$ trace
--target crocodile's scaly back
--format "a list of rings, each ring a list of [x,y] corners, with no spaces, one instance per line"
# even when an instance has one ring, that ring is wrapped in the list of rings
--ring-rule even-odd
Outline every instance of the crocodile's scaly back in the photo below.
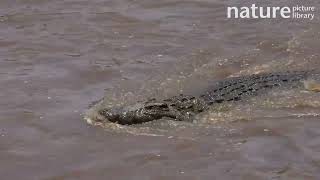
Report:
[[[93,110],[88,112],[94,112],[95,117],[89,116],[86,117],[87,122],[92,124],[96,122],[102,122],[109,121],[121,124],[136,124],[163,118],[166,117],[181,121],[191,121],[194,119],[194,115],[206,110],[210,105],[230,101],[237,101],[249,96],[254,96],[262,93],[268,90],[279,87],[288,87],[303,86],[311,90],[320,91],[320,86],[317,82],[311,81],[302,81],[308,79],[315,74],[309,71],[293,71],[295,72],[273,73],[265,73],[247,76],[226,79],[218,82],[212,87],[207,90],[204,94],[199,97],[184,95],[175,96],[164,100],[158,100],[154,99],[132,105],[108,109],[108,108],[97,106],[93,107]],[[317,73],[315,77],[320,77]]]
[[[281,86],[290,86],[290,87],[302,85],[301,80],[306,79],[310,72],[302,71],[294,71],[296,72],[276,73],[265,73],[247,76],[232,78],[217,82],[215,85],[207,90],[207,92],[200,96],[206,103],[210,105],[217,103],[222,103],[228,101],[236,101],[240,100],[245,96],[253,96],[262,93],[262,91],[266,91],[273,88]]]

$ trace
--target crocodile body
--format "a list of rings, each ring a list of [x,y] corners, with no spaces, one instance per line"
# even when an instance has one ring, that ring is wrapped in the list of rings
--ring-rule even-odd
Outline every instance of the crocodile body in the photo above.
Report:
[[[180,121],[192,121],[195,115],[207,110],[210,106],[221,103],[241,100],[247,97],[259,95],[271,89],[283,87],[303,87],[305,81],[315,74],[307,71],[294,71],[296,72],[272,73],[265,73],[226,79],[218,82],[201,95],[197,97],[194,96],[184,95],[175,96],[169,99],[159,100],[154,99],[143,102],[140,102],[133,105],[108,109],[99,107],[97,111],[98,115],[94,118],[86,118],[88,123],[103,122],[108,121],[126,125],[142,123],[167,117]]]

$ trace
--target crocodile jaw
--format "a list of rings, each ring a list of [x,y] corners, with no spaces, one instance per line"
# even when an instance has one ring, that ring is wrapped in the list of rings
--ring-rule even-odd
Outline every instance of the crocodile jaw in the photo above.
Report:
[[[102,105],[103,104],[99,103],[95,105],[85,112],[85,114],[83,118],[86,122],[87,124],[94,125],[101,125],[102,123],[102,122],[106,121],[106,118],[99,114],[101,113],[97,112],[99,111],[100,108],[101,110]]]

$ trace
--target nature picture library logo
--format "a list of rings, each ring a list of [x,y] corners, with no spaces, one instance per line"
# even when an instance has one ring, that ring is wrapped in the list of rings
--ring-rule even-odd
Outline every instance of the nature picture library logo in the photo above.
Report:
[[[259,18],[264,19],[278,18],[282,18],[289,19],[287,18],[298,19],[307,19],[312,20],[315,18],[315,14],[316,8],[313,6],[308,6],[298,5],[290,7],[286,6],[280,7],[260,7],[255,5],[257,4],[253,4],[249,7],[250,6],[238,7],[227,7],[227,17],[230,18],[235,18],[248,19],[252,18],[259,19]]]

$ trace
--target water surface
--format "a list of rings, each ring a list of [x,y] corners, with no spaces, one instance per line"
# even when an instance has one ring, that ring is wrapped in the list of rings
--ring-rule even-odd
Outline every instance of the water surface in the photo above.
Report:
[[[320,95],[299,90],[291,90],[283,92],[272,92],[268,95],[210,110],[199,123],[193,124],[165,120],[129,127],[110,124],[104,128],[88,126],[81,117],[90,103],[105,96],[110,105],[133,102],[151,97],[165,98],[180,93],[199,93],[216,80],[228,77],[263,72],[296,69],[320,69],[319,53],[320,49],[319,1],[314,0],[307,3],[317,8],[315,20],[263,19],[242,20],[226,18],[226,6],[243,5],[243,1],[205,0],[168,0],[158,1],[136,0],[86,1],[76,0],[57,1],[21,0],[17,1],[1,0],[0,5],[0,144],[0,174],[3,179],[138,179],[281,179],[320,179],[320,172]],[[282,0],[261,4],[267,6],[294,6],[298,1]]]

